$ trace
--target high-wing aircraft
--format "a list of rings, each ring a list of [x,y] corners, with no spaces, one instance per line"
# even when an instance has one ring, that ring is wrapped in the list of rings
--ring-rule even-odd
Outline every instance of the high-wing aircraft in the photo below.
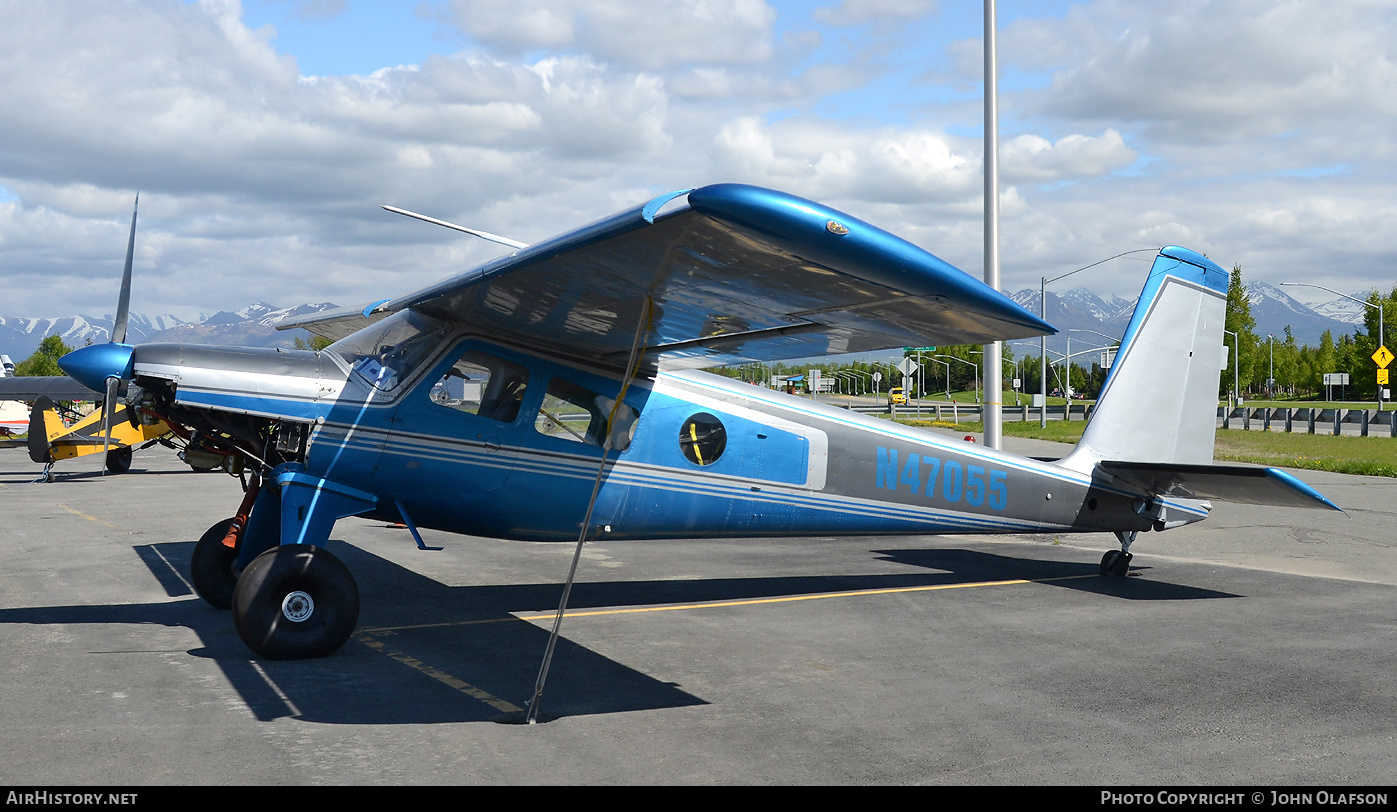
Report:
[[[295,323],[337,341],[322,352],[116,342],[79,349],[60,361],[73,378],[132,407],[142,422],[160,421],[234,458],[248,485],[241,505],[201,537],[192,556],[193,584],[204,601],[232,611],[235,628],[252,651],[269,658],[319,657],[338,650],[356,626],[360,600],[353,576],[324,546],[338,520],[352,515],[405,523],[421,546],[418,527],[519,540],[1110,531],[1121,543],[1101,560],[1102,576],[1126,575],[1136,535],[1205,519],[1212,499],[1338,509],[1318,492],[1278,469],[1212,465],[1214,419],[1228,273],[1183,247],[1165,247],[1156,257],[1093,419],[1072,454],[1055,462],[1025,458],[696,371],[699,367],[924,345],[977,343],[1055,333],[1049,324],[924,249],[818,203],[767,189],[725,183],[671,194],[552,239],[514,252],[410,294]]]

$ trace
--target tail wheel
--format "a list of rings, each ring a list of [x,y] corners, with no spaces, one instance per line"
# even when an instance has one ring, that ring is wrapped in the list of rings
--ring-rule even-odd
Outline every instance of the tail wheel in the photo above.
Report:
[[[1131,553],[1115,550],[1111,550],[1104,554],[1100,566],[1099,572],[1102,577],[1127,577],[1129,570],[1129,563],[1133,557]]]
[[[191,560],[191,571],[193,586],[199,597],[216,609],[226,610],[232,607],[234,590],[238,579],[233,569],[239,550],[224,546],[223,542],[234,520],[230,518],[215,524],[206,531],[196,544]]]
[[[106,457],[106,467],[108,471],[114,474],[122,474],[128,472],[132,463],[133,451],[130,446],[108,450]]]
[[[348,639],[357,624],[359,601],[357,587],[348,569],[328,551],[311,545],[293,544],[275,547],[257,556],[245,569],[238,579],[233,598],[233,620],[239,636],[256,654],[271,659],[300,659],[326,656],[338,650]]]

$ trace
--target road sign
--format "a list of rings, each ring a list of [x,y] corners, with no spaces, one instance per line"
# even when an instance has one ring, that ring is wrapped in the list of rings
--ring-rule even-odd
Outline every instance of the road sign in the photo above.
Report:
[[[875,383],[882,381],[882,376],[880,372],[876,371],[872,373],[872,378]]]
[[[1349,373],[1324,373],[1322,383],[1327,386],[1334,385],[1347,385],[1351,382]]]
[[[902,372],[905,377],[910,376],[920,368],[920,365],[914,360],[910,358],[904,358],[903,362],[896,367]]]
[[[1378,349],[1371,357],[1380,369],[1385,369],[1395,357],[1393,353],[1384,345],[1379,347]]]
[[[1379,369],[1377,372],[1377,384],[1385,386],[1385,385],[1389,384],[1389,370],[1385,369]]]
[[[904,347],[904,352],[936,352],[938,348],[933,346],[931,347]]]

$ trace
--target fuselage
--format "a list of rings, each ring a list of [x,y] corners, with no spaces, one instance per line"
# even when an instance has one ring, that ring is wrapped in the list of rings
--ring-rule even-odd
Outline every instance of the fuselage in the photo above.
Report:
[[[136,379],[172,383],[178,408],[300,424],[308,430],[303,459],[309,474],[374,495],[376,506],[368,515],[456,533],[526,540],[576,540],[595,484],[597,492],[589,536],[623,539],[682,537],[800,536],[845,534],[1069,532],[1148,530],[1159,523],[1142,511],[1147,496],[1113,482],[896,423],[696,371],[665,372],[630,382],[473,336],[434,337],[434,349],[411,358],[411,341],[380,345],[372,353],[276,351],[143,344],[134,360]],[[1173,522],[1204,518],[1207,507],[1184,501],[1168,504]],[[611,443],[598,484],[609,424]]]

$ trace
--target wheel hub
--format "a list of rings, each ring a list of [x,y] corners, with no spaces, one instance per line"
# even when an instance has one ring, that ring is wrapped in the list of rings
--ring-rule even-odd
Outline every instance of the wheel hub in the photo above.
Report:
[[[287,620],[298,623],[306,621],[314,612],[314,601],[309,594],[299,590],[288,593],[283,600],[281,606],[282,614]]]

